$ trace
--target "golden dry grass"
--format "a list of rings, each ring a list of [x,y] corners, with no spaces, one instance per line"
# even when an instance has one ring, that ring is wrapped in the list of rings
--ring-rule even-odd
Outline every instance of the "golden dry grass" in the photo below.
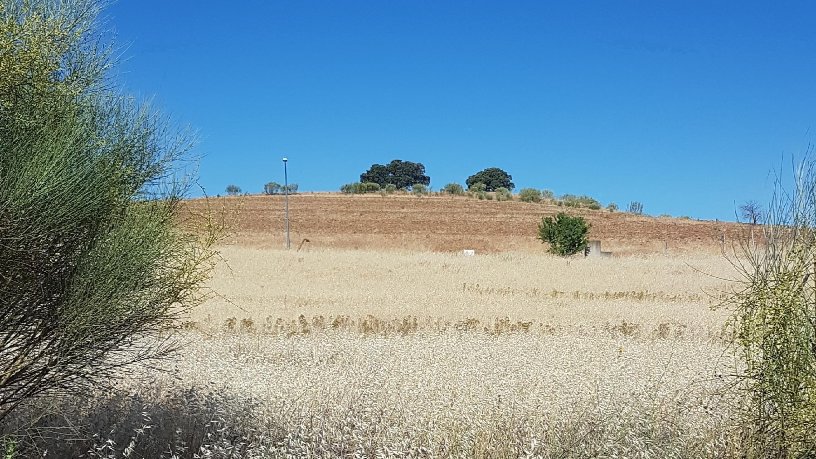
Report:
[[[720,338],[726,313],[710,309],[735,273],[727,260],[711,255],[672,257],[658,255],[604,259],[562,259],[542,253],[504,253],[466,257],[456,254],[398,251],[313,250],[301,252],[228,246],[209,286],[219,294],[188,315],[184,349],[166,373],[146,372],[146,380],[127,383],[127,397],[107,397],[88,406],[63,407],[70,413],[83,413],[92,433],[105,430],[92,447],[91,457],[122,457],[129,444],[141,456],[220,457],[738,457],[730,387],[734,364]],[[72,455],[79,449],[54,445],[57,454]]]

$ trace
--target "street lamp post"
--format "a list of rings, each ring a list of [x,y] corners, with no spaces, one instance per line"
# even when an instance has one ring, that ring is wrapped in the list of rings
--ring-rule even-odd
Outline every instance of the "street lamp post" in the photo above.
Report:
[[[284,190],[285,196],[285,220],[286,242],[286,249],[289,250],[291,246],[290,239],[289,209],[289,206],[288,193],[289,195],[287,166],[288,158],[283,157],[284,170],[285,178]]]

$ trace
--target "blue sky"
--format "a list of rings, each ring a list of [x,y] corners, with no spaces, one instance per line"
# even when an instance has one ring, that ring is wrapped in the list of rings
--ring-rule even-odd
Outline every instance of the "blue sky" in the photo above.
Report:
[[[750,199],[766,202],[783,159],[801,158],[811,142],[816,124],[816,26],[816,4],[809,2],[583,1],[566,2],[524,1],[265,1],[119,0],[103,14],[123,53],[118,75],[126,92],[152,100],[177,123],[199,131],[200,183],[209,195],[220,194],[231,182],[254,194],[268,181],[283,182],[282,156],[289,157],[289,178],[304,191],[333,191],[354,180],[372,164],[401,159],[424,163],[434,190],[491,166],[508,170],[517,186],[551,189],[557,194],[584,194],[625,207],[632,199],[643,202],[646,213],[733,221],[736,205]]]

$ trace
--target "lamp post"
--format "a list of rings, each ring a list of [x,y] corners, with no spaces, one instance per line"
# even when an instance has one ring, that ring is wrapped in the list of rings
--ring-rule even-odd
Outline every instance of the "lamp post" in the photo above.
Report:
[[[289,206],[288,193],[289,195],[287,167],[288,158],[284,157],[282,159],[284,166],[285,182],[284,186],[285,200],[285,220],[286,242],[286,249],[289,250],[291,245],[290,242],[290,235],[289,212]]]

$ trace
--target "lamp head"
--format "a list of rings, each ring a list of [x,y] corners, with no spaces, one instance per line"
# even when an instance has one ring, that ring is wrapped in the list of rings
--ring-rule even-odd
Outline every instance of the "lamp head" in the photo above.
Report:
[[[287,157],[283,157],[282,159],[284,163],[288,161],[288,158]]]

